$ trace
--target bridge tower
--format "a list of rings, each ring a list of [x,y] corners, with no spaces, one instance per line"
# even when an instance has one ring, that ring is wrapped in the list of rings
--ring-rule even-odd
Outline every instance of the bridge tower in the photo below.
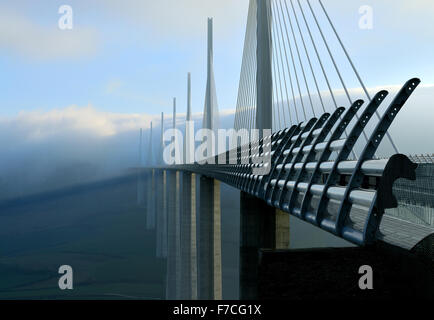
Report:
[[[167,230],[168,242],[167,265],[167,273],[166,298],[170,300],[179,299],[181,287],[180,283],[181,279],[181,264],[180,249],[181,245],[180,240],[180,176],[179,171],[168,170],[166,173],[166,185],[167,189],[166,193],[167,199]],[[176,129],[176,97],[173,100],[173,129]],[[175,135],[172,139],[172,143],[177,144]]]
[[[199,225],[199,251],[198,274],[198,293],[199,299],[211,299],[218,300],[222,298],[222,282],[221,259],[221,221],[220,198],[220,182],[214,179],[202,176],[200,178],[200,202]],[[213,130],[216,134],[218,127],[218,114],[216,92],[213,68],[213,20],[209,18],[208,23],[207,80],[205,103],[203,122],[203,128]],[[215,155],[215,144],[214,146],[212,155]]]
[[[257,34],[256,59],[257,63],[256,74],[256,129],[260,129],[260,138],[262,138],[261,134],[263,129],[272,129],[272,102],[273,104],[272,62],[271,58],[272,52],[272,42],[270,29],[271,27],[271,15],[270,0],[257,0],[257,28],[256,32]]]
[[[257,270],[259,259],[259,249],[264,248],[289,248],[289,215],[269,206],[262,200],[241,191],[240,199],[240,299],[257,299]],[[272,65],[271,54],[272,50],[271,25],[272,14],[269,0],[251,0],[256,2],[256,39],[257,43],[256,56],[256,129],[260,130],[260,139],[264,129],[272,129],[272,106],[273,100]]]
[[[182,189],[181,228],[181,299],[186,299],[197,300],[197,269],[196,224],[196,174],[183,171],[182,174]],[[191,74],[188,72],[187,87],[187,108],[186,123],[183,148],[184,146],[183,155],[184,164],[191,164],[194,160],[194,145],[191,144],[192,138],[194,139],[194,123],[191,114]]]

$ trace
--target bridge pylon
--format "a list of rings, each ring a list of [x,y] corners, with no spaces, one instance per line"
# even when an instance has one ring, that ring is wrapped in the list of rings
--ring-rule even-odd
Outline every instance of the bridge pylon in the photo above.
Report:
[[[199,299],[212,299],[217,300],[222,299],[221,249],[221,220],[220,197],[220,182],[214,179],[203,176],[200,177],[200,201],[199,224],[199,243],[198,278],[198,295]],[[218,112],[213,67],[213,20],[208,18],[208,43],[207,82],[203,123],[203,128],[217,132],[218,126]],[[215,155],[215,147],[217,144],[212,148],[212,154],[207,157]]]
[[[181,295],[181,240],[180,231],[181,233],[180,222],[181,211],[180,204],[180,171],[168,170],[166,173],[167,182],[166,180],[167,214],[167,227],[168,243],[167,266],[167,279],[166,298],[170,300],[180,299]],[[176,129],[176,98],[173,99],[173,129]],[[173,137],[172,143],[177,143],[176,137]]]
[[[197,300],[197,255],[196,226],[196,174],[184,171],[181,175],[181,240],[181,299]],[[184,138],[184,150],[183,155],[185,164],[191,163],[192,147],[190,144],[190,139],[193,132],[191,109],[191,74],[188,72],[187,95],[187,109],[186,124]]]
[[[257,268],[259,261],[259,250],[264,248],[271,249],[289,249],[289,215],[266,204],[266,202],[241,191],[240,198],[240,299],[257,299]],[[255,0],[257,5],[251,4],[256,10],[256,103],[255,128],[259,130],[259,138],[262,140],[264,129],[272,129],[273,82],[272,77],[272,50],[271,25],[272,13],[269,0]]]

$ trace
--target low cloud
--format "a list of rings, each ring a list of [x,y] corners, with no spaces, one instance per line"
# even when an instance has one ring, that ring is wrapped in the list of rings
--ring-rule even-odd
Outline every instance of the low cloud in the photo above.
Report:
[[[0,125],[3,129],[8,128],[12,130],[18,128],[21,137],[28,141],[38,142],[56,136],[79,133],[99,137],[105,137],[140,128],[150,128],[150,123],[155,117],[143,114],[121,114],[99,111],[91,105],[85,107],[71,106],[65,108],[52,110],[47,112],[35,111],[24,111],[19,113],[16,117],[0,119]]]
[[[58,188],[72,184],[101,179],[106,177],[124,173],[126,168],[137,165],[138,159],[139,128],[148,129],[154,117],[146,114],[118,114],[101,111],[91,106],[82,107],[70,106],[45,112],[41,111],[23,112],[14,117],[0,118],[0,146],[2,150],[2,156],[0,160],[0,198],[4,198]],[[144,138],[148,137],[145,132]]]
[[[80,181],[91,180],[123,173],[128,168],[137,166],[139,162],[139,129],[143,127],[144,159],[148,159],[147,153],[148,149],[150,121],[153,121],[153,162],[158,161],[160,149],[160,115],[109,113],[90,105],[85,107],[73,106],[47,111],[22,112],[13,117],[0,118],[0,146],[2,153],[0,160],[0,184],[1,198],[18,194],[39,191],[70,183],[72,178],[61,178],[68,172],[74,172],[73,176]],[[389,130],[401,153],[408,154],[434,153],[434,145],[431,140],[434,135],[432,98],[434,94],[434,85],[420,85],[405,105]],[[221,110],[220,115],[220,128],[232,128],[234,117],[234,110]],[[400,87],[391,85],[383,87],[391,91],[380,112],[390,103]],[[378,153],[379,157],[390,155],[393,151],[385,139]],[[194,113],[193,117],[196,129],[201,127],[202,113]],[[185,114],[177,114],[176,125],[182,130],[184,126]],[[172,115],[166,115],[164,128],[172,127]],[[351,89],[350,93],[354,98],[363,96],[360,89]],[[332,107],[332,102],[325,98],[326,106]],[[341,94],[336,97],[344,102],[345,97]],[[369,89],[372,94],[382,87]]]
[[[158,160],[160,123],[160,115],[138,114],[123,114],[102,111],[92,105],[82,106],[71,106],[45,111],[24,111],[13,117],[0,117],[0,146],[2,153],[0,160],[0,199],[62,187],[70,184],[86,182],[124,173],[126,169],[137,166],[139,159],[139,129],[143,129],[143,146],[144,159],[148,159],[146,146],[149,142],[150,124],[152,120],[155,128],[153,138],[154,153],[153,160]],[[233,122],[233,112],[228,111],[221,116],[224,120],[223,124],[229,127]],[[178,114],[176,121],[178,127],[183,128],[186,114]],[[164,125],[166,129],[172,126],[172,115],[166,115]],[[202,114],[198,113],[192,115],[199,129],[202,119]]]

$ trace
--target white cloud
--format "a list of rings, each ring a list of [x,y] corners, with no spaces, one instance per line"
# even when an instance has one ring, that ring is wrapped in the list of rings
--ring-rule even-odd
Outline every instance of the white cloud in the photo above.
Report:
[[[24,141],[37,143],[55,137],[68,135],[87,136],[91,136],[99,138],[109,137],[143,128],[145,130],[149,129],[152,120],[154,127],[160,126],[160,115],[138,114],[127,114],[107,112],[99,110],[91,105],[83,107],[73,105],[68,107],[55,109],[47,111],[25,111],[19,112],[17,116],[0,118],[0,132],[4,132],[3,137],[7,136],[11,136],[11,131],[19,132],[19,137]],[[185,121],[186,113],[177,113],[177,126],[182,127]],[[235,110],[224,110],[219,113],[223,117],[230,117],[234,114]],[[192,116],[195,121],[201,122],[203,115],[202,113],[194,113]],[[165,115],[165,126],[172,125],[172,115]]]
[[[92,29],[75,26],[73,30],[59,30],[56,24],[46,28],[25,16],[4,6],[0,6],[0,47],[4,50],[9,51],[13,54],[18,54],[33,59],[41,59],[45,60],[63,58],[76,58],[92,56],[96,53],[99,45],[99,39],[96,31]]]
[[[126,114],[101,111],[90,105],[85,107],[73,106],[45,111],[22,111],[17,116],[0,118],[0,128],[3,137],[9,135],[3,130],[10,130],[19,131],[19,136],[26,141],[31,142],[42,141],[51,137],[57,137],[67,134],[85,135],[103,138],[113,136],[142,128],[147,130],[152,120],[155,128],[160,125],[160,115],[138,114]],[[432,131],[431,123],[434,115],[431,106],[430,98],[434,93],[434,84],[421,84],[410,98],[394,123],[392,129],[397,141],[402,140],[407,142],[403,151],[413,153],[434,151],[434,146],[430,147],[423,143],[428,132]],[[401,87],[401,85],[389,85],[367,89],[372,95],[383,89],[389,90],[390,94],[384,103],[381,110],[385,108]],[[228,109],[219,111],[223,127],[230,127],[235,110]],[[365,96],[361,88],[352,88],[348,90],[353,98]],[[185,120],[185,113],[177,113],[177,126],[182,127]],[[165,114],[165,127],[172,126],[172,114]],[[335,91],[336,98],[341,101],[345,101],[344,91]],[[200,126],[202,118],[202,113],[194,113],[193,118]],[[333,107],[330,98],[325,94],[326,106]],[[409,142],[414,135],[416,143]],[[407,134],[410,129],[412,133],[409,137]],[[341,105],[347,106],[347,102]],[[434,132],[428,135],[434,136]]]
[[[66,133],[72,133],[92,135],[98,137],[103,137],[112,136],[123,132],[141,128],[145,129],[150,127],[150,123],[155,117],[144,114],[119,114],[100,111],[90,105],[86,107],[71,106],[64,108],[51,110],[46,112],[36,111],[24,111],[19,113],[16,117],[0,119],[0,128],[19,128],[21,136],[27,141],[40,141],[52,137],[62,135]]]

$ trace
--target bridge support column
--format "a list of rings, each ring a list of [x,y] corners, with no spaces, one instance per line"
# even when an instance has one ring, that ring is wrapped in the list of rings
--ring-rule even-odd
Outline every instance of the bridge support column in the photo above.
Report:
[[[162,182],[162,212],[163,216],[162,223],[162,256],[167,258],[168,252],[168,213],[167,192],[167,171],[163,171]]]
[[[290,216],[289,214],[278,209],[275,209],[276,222],[275,227],[276,232],[275,235],[275,249],[289,249],[290,245]]]
[[[221,258],[221,218],[220,195],[220,182],[213,179],[201,176],[200,181],[200,210],[199,221],[200,225],[199,236],[199,267],[198,271],[199,279],[199,299],[211,299],[218,300],[222,299],[222,281]]]
[[[197,243],[196,238],[196,175],[189,173],[182,173],[182,200],[181,223],[181,299],[186,299],[197,300],[197,251],[196,247]]]
[[[144,183],[145,175],[141,169],[139,167],[137,170],[137,205],[141,207],[144,206],[145,202],[144,200],[145,194],[145,185]]]
[[[180,189],[179,172],[171,171],[167,171],[167,210],[168,214],[167,235],[168,241],[167,264],[166,298],[170,300],[179,299],[180,295],[180,216]]]
[[[147,191],[146,212],[146,226],[147,230],[150,230],[155,228],[155,200],[154,202],[155,195],[155,171],[156,170],[152,169],[147,176]]]
[[[164,229],[167,225],[165,219],[166,221],[166,214],[164,201],[165,185],[165,177],[164,172],[160,170],[156,170],[154,179],[155,183],[155,198],[154,196],[155,205],[154,203],[156,222],[156,256],[159,258],[166,257],[163,254],[163,237]]]
[[[244,300],[257,298],[257,289],[259,257],[259,250],[265,248],[274,249],[278,247],[281,249],[289,247],[289,215],[274,208],[269,206],[264,201],[241,191],[240,196],[240,291],[240,299]]]

